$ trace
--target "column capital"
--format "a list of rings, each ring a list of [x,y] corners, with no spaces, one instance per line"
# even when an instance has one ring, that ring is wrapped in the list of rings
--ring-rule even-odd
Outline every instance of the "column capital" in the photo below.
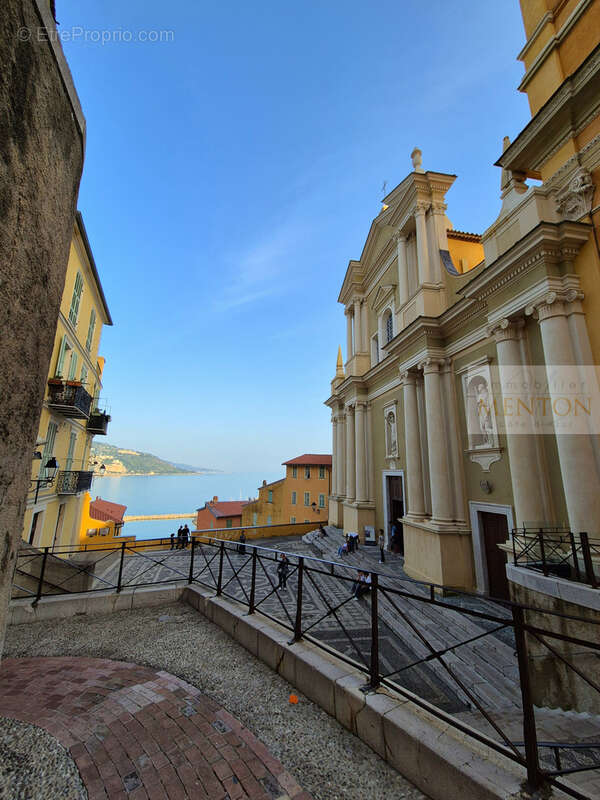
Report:
[[[360,410],[361,413],[365,411],[367,407],[368,403],[366,400],[357,400],[355,403],[355,409],[357,413]]]
[[[346,415],[350,415],[354,414],[355,408],[355,403],[355,401],[348,402],[345,406]]]
[[[565,316],[572,312],[581,310],[580,303],[584,296],[583,292],[577,289],[573,288],[563,291],[552,291],[547,293],[544,297],[528,306],[525,310],[526,315],[530,316],[541,322],[552,317]]]
[[[447,204],[442,201],[437,201],[432,203],[432,207],[433,213],[438,214],[445,214],[447,208]]]
[[[523,319],[512,320],[508,318],[504,318],[489,326],[487,330],[488,335],[494,337],[497,342],[520,340],[525,323]]]
[[[416,385],[417,379],[417,375],[414,371],[408,370],[400,371],[400,379],[403,385]]]
[[[349,317],[350,316],[354,316],[354,310],[353,305],[354,301],[350,301],[352,302],[347,306],[345,306],[344,310],[344,314]]]
[[[422,369],[424,374],[439,373],[440,368],[443,364],[444,359],[429,357],[419,363],[419,369]]]
[[[393,241],[397,244],[406,242],[408,238],[407,234],[399,230],[398,230],[393,233],[391,237]]]
[[[415,205],[415,210],[414,212],[415,216],[425,215],[425,214],[429,209],[431,204],[427,201],[418,200]]]

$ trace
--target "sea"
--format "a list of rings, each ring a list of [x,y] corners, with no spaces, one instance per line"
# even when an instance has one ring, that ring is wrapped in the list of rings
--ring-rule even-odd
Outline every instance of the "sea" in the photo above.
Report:
[[[282,478],[281,472],[238,472],[234,473],[112,476],[95,477],[90,491],[93,499],[97,497],[128,506],[125,515],[145,515],[194,512],[215,496],[221,501],[230,500],[247,500],[258,496],[258,489],[264,479],[268,482]],[[127,521],[122,531],[123,535],[132,535],[141,540],[168,536],[187,520],[175,520]]]

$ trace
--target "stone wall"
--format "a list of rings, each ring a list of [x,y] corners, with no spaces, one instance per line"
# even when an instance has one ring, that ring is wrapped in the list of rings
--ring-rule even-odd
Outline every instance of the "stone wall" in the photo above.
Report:
[[[507,570],[511,600],[530,607],[525,611],[525,622],[546,631],[590,642],[597,647],[600,643],[600,590],[552,576],[547,576],[509,565]],[[527,640],[534,705],[538,706],[600,714],[600,693],[587,683],[575,670],[597,684],[597,677],[600,672],[600,655],[598,650],[578,644],[546,636],[542,638],[575,669],[565,664],[532,635],[528,633]]]
[[[1,331],[0,340],[0,539],[0,654],[3,642],[7,608],[17,547],[20,540],[35,442],[65,275],[84,155],[84,121],[60,45],[43,32],[56,30],[47,0],[3,0],[0,21],[0,106],[3,110],[3,122],[0,131],[0,262],[3,271],[0,286]]]

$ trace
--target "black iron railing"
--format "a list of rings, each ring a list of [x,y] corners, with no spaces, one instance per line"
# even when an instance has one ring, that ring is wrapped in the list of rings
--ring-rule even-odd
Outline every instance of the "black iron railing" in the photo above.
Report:
[[[60,471],[56,480],[56,492],[60,495],[72,495],[89,490],[92,484],[93,475],[93,471]]]
[[[102,411],[93,410],[90,414],[87,425],[87,429],[88,433],[96,435],[106,435],[108,424],[111,420],[111,416],[107,413]]]
[[[57,382],[55,378],[49,381],[49,391],[48,406],[54,411],[70,418],[82,418],[86,419],[89,417],[92,400],[91,396],[82,385],[77,385],[71,384],[67,381]]]
[[[600,539],[589,537],[586,532],[574,533],[567,528],[541,529],[520,528],[512,531],[513,561],[514,565],[540,572],[547,576],[552,575],[571,580],[588,584],[595,588],[600,588],[600,581],[597,574],[600,569]]]
[[[24,547],[18,555],[12,596],[32,598],[35,605],[43,596],[70,593],[87,582],[86,591],[123,590],[151,585],[179,583],[202,586],[278,623],[290,632],[290,644],[305,639],[355,667],[365,675],[365,693],[384,686],[405,697],[458,730],[520,764],[526,771],[530,790],[551,783],[575,799],[590,797],[577,787],[576,776],[600,768],[600,742],[552,741],[543,730],[539,736],[536,718],[536,663],[543,651],[571,687],[576,681],[582,690],[597,697],[600,693],[596,666],[600,657],[600,619],[582,618],[457,591],[448,596],[449,588],[372,571],[359,578],[357,567],[287,551],[288,565],[282,569],[281,551],[204,536],[194,536],[186,549],[175,550],[168,538],[161,544],[121,543],[118,549],[88,547],[85,552],[63,548],[56,552]],[[581,636],[582,630],[592,630],[588,638]],[[587,660],[576,660],[585,651]]]

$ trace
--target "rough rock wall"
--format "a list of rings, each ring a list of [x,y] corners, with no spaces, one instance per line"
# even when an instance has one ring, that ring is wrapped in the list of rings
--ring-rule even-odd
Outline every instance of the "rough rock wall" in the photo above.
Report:
[[[4,639],[6,613],[17,548],[19,544],[42,402],[63,288],[83,160],[83,138],[52,46],[36,34],[42,23],[35,0],[2,0],[0,19],[0,655]]]

